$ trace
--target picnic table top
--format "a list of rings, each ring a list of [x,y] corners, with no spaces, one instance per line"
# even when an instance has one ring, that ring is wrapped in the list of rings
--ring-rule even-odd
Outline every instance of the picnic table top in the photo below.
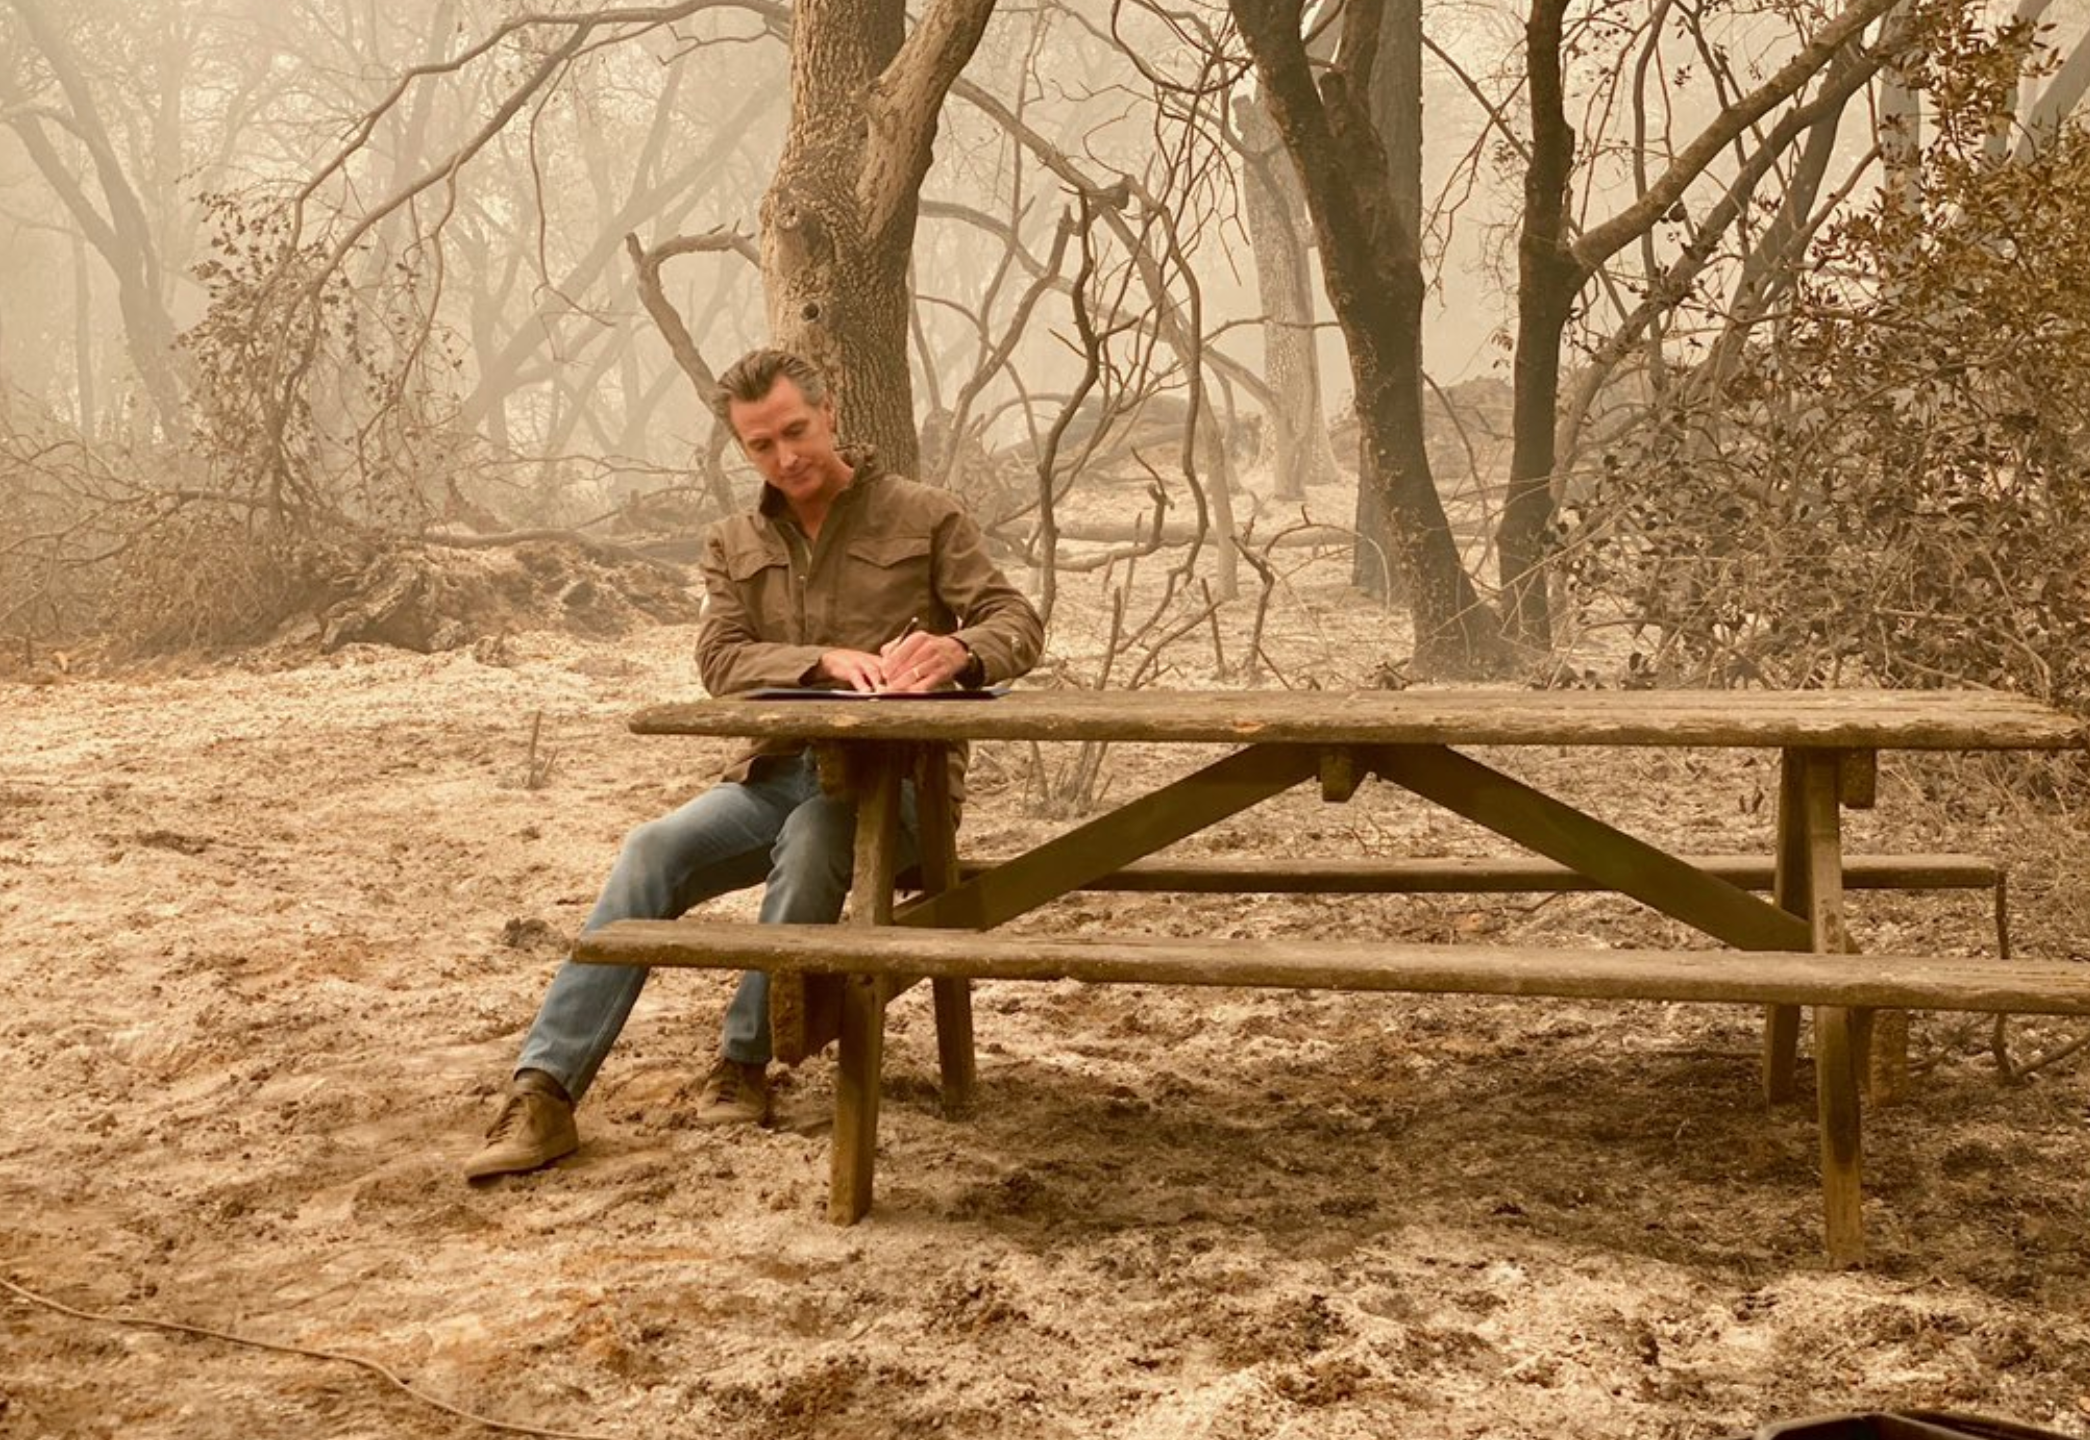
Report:
[[[726,697],[651,705],[634,716],[630,728],[641,734],[900,741],[998,740],[1335,744],[1449,744],[1908,749],[2069,749],[2085,744],[2085,725],[2067,714],[2022,696],[1982,690],[1622,691],[1450,688],[1402,690],[1020,690],[992,699],[862,697],[765,699]]]

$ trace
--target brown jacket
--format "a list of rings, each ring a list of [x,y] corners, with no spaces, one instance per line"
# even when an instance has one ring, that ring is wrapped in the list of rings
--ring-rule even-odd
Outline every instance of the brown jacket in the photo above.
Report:
[[[702,568],[709,598],[696,649],[700,677],[709,693],[723,696],[763,687],[807,685],[824,651],[837,648],[875,652],[914,621],[921,629],[962,639],[983,664],[987,683],[1000,683],[1026,673],[1038,659],[1043,637],[1040,615],[989,558],[981,532],[953,494],[888,474],[868,447],[841,452],[855,473],[810,543],[779,494],[766,484],[757,508],[715,523],[707,532]],[[782,736],[766,738],[735,758],[721,778],[744,780],[756,756],[796,754],[805,742]]]

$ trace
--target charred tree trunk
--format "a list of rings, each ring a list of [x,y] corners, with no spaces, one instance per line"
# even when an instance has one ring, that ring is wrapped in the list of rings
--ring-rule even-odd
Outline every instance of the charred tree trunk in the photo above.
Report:
[[[2025,119],[2015,158],[2022,164],[2040,151],[2051,147],[2067,121],[2090,92],[2090,35],[2077,40],[2067,57],[2040,92]]]
[[[1384,7],[1385,35],[1370,84],[1370,112],[1373,125],[1385,142],[1394,216],[1419,269],[1422,204],[1422,12],[1420,0],[1378,0]],[[1394,550],[1393,519],[1380,488],[1360,484],[1353,524],[1360,538],[1353,557],[1353,583],[1370,594],[1390,600],[1398,594],[1399,576],[1389,572],[1387,558]],[[1411,341],[1411,365],[1416,386],[1415,413],[1422,416],[1424,373],[1419,299]]]
[[[913,424],[908,352],[909,270],[921,182],[926,174],[942,100],[984,31],[993,0],[934,0],[910,36],[902,0],[804,0],[793,10],[790,75],[791,117],[788,137],[762,211],[762,260],[773,341],[808,356],[833,378],[843,433],[876,446],[892,468],[912,474],[918,466],[918,438]]]
[[[1576,298],[1588,275],[1567,248],[1567,202],[1575,136],[1565,117],[1561,49],[1565,0],[1535,0],[1526,26],[1526,75],[1530,96],[1532,143],[1525,181],[1525,209],[1519,249],[1519,317],[1513,375],[1513,451],[1509,486],[1497,537],[1504,626],[1516,639],[1538,648],[1551,646],[1551,621],[1543,570],[1545,543],[1552,516],[1550,485],[1554,468],[1555,410],[1559,387],[1559,350]]]
[[[92,285],[84,240],[77,234],[70,237],[74,278],[74,365],[77,391],[76,422],[80,434],[91,442],[98,438],[97,366],[94,345]]]
[[[1234,113],[1242,145],[1244,210],[1255,261],[1262,310],[1265,370],[1274,398],[1266,410],[1264,450],[1273,467],[1275,497],[1284,500],[1301,499],[1308,485],[1331,482],[1338,472],[1326,418],[1313,327],[1315,317],[1309,253],[1297,221],[1305,205],[1296,171],[1261,98],[1241,100]]]
[[[1385,150],[1366,105],[1382,12],[1369,3],[1348,14],[1337,60],[1316,86],[1300,34],[1301,12],[1296,0],[1228,0],[1301,179],[1318,240],[1329,299],[1349,346],[1362,439],[1360,485],[1376,486],[1390,510],[1393,560],[1408,583],[1417,668],[1444,675],[1492,669],[1500,658],[1499,635],[1491,613],[1480,605],[1463,567],[1431,476],[1422,431],[1421,384],[1416,359],[1424,289],[1417,252],[1398,222]]]

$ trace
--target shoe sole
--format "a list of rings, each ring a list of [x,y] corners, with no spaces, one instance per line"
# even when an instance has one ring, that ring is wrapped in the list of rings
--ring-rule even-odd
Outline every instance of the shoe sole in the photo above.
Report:
[[[701,1128],[727,1128],[744,1125],[761,1126],[767,1124],[769,1117],[766,1109],[757,1115],[744,1112],[695,1112],[694,1124]]]
[[[477,1165],[467,1165],[462,1172],[467,1183],[477,1184],[511,1174],[527,1174],[547,1167],[576,1152],[579,1147],[577,1139],[573,1145],[554,1151],[534,1160],[522,1157],[511,1163],[483,1162]]]

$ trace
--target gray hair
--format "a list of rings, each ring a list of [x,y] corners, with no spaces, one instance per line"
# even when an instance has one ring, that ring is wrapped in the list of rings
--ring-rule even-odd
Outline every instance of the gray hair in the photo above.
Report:
[[[759,348],[743,356],[720,375],[707,404],[717,419],[730,425],[729,407],[732,402],[752,403],[764,399],[780,379],[791,379],[809,404],[817,406],[828,398],[828,387],[825,375],[810,362],[792,352],[774,348]]]

